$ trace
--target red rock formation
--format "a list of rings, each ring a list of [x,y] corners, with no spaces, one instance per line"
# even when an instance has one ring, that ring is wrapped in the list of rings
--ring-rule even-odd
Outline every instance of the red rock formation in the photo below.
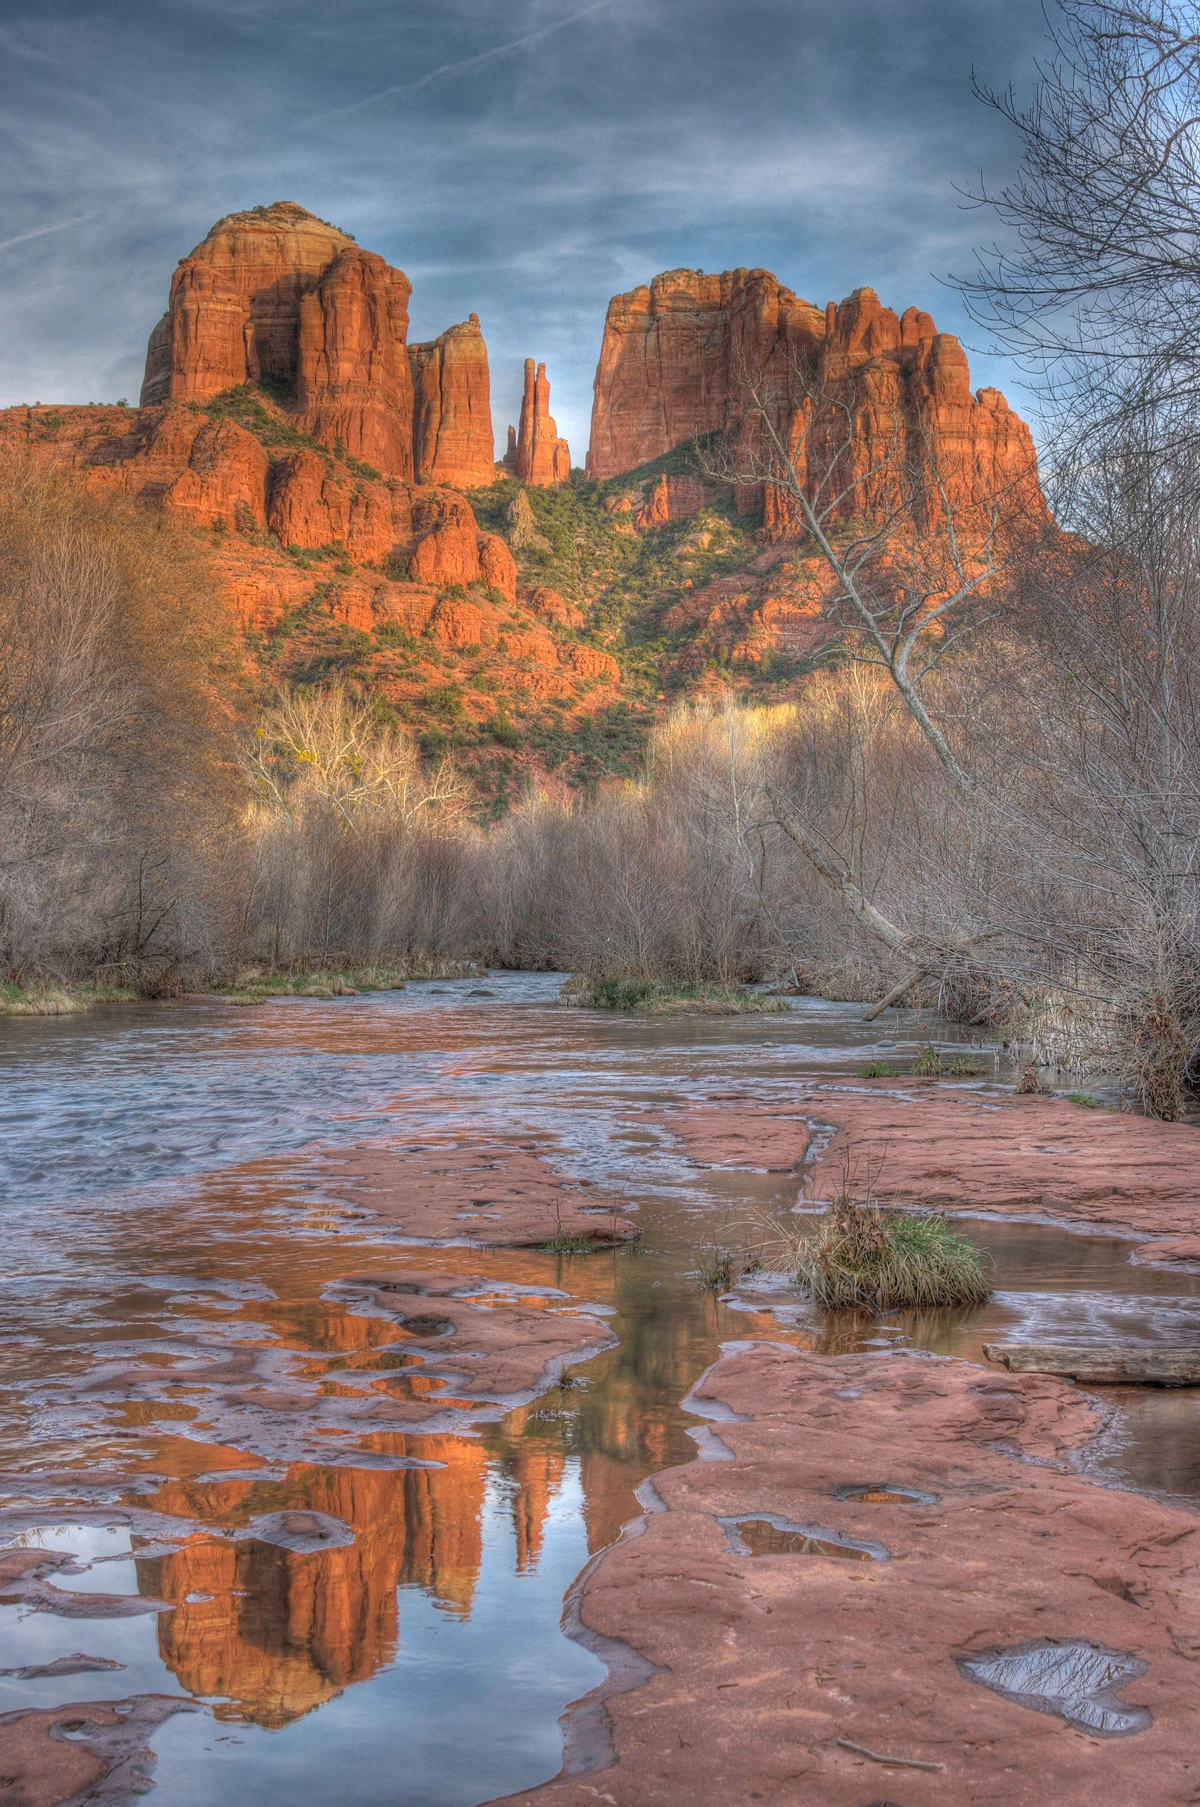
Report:
[[[417,483],[466,488],[484,487],[494,481],[494,447],[487,352],[477,315],[472,312],[467,323],[453,326],[432,342],[408,346],[414,389],[414,465]]]
[[[808,355],[824,335],[820,311],[797,298],[765,270],[738,270],[715,276],[676,269],[610,302],[596,378],[588,475],[605,479],[637,467],[696,436],[726,430],[742,418],[744,395],[742,372],[764,372],[775,383],[784,378],[793,357]]]
[[[515,603],[517,592],[517,566],[512,554],[504,540],[497,535],[483,535],[479,545],[480,580],[488,587],[500,591],[508,603]]]
[[[338,446],[386,474],[410,480],[413,475],[413,386],[406,345],[409,280],[379,257],[350,245],[337,256],[314,289],[302,297],[299,305],[296,399],[303,426],[323,445]]]
[[[566,480],[570,473],[570,455],[567,441],[558,436],[556,424],[549,412],[550,387],[544,364],[535,365],[531,358],[525,361],[524,392],[518,433],[509,426],[509,447],[504,463],[520,481],[536,487],[550,487]]]
[[[268,378],[291,387],[295,384],[300,303],[343,251],[357,249],[349,237],[288,201],[226,217],[216,223],[202,243],[179,264],[172,283],[169,310],[151,334],[141,399],[144,406],[172,399],[205,402],[239,384]]]
[[[698,478],[689,475],[671,476],[662,472],[653,485],[649,495],[634,515],[634,525],[641,530],[663,526],[674,520],[683,519],[695,514],[705,504],[704,486]]]
[[[479,581],[478,534],[473,514],[465,501],[438,497],[420,502],[414,512],[413,521],[418,540],[410,561],[413,581],[441,587],[468,586]]]
[[[404,274],[293,203],[286,202],[221,219],[175,273],[168,312],[150,335],[142,406],[177,401],[204,404],[248,382],[288,395],[295,422],[321,444],[361,460],[388,477],[468,487],[490,483],[494,473],[487,353],[476,315],[429,344],[407,347],[409,281]]]
[[[445,492],[413,493],[412,531],[417,543],[410,559],[411,576],[418,583],[440,588],[481,584],[501,591],[507,602],[516,602],[517,572],[515,561],[505,542],[497,536],[481,534],[467,500]]]
[[[523,599],[526,607],[541,620],[551,624],[573,629],[583,626],[585,617],[582,611],[568,602],[553,588],[540,586],[530,591]]]
[[[348,481],[316,453],[302,448],[279,459],[273,467],[268,525],[283,546],[311,549],[340,544],[355,562],[378,564],[408,545],[411,532],[407,491],[391,491],[382,483]]]
[[[265,497],[269,463],[266,451],[257,439],[232,421],[205,422],[195,436],[189,452],[188,466],[171,483],[162,499],[166,511],[203,526],[219,521],[242,530],[261,531],[266,527]]]
[[[591,646],[575,646],[570,649],[569,659],[572,670],[581,678],[599,680],[605,683],[616,685],[620,683],[620,668],[615,658]]]
[[[693,437],[721,432],[736,449],[742,471],[761,461],[762,431],[749,402],[751,385],[759,391],[774,424],[797,458],[799,473],[811,486],[835,469],[838,488],[850,484],[847,509],[878,509],[889,505],[901,470],[935,467],[954,506],[989,505],[994,496],[1042,511],[1030,431],[995,389],[971,393],[966,358],[955,338],[937,334],[930,316],[912,308],[899,319],[867,288],[821,313],[761,269],[710,275],[680,269],[611,301],[596,378],[588,475],[608,479],[664,454]],[[770,485],[743,483],[742,505],[762,500],[768,532],[783,538],[794,526],[785,499]]]

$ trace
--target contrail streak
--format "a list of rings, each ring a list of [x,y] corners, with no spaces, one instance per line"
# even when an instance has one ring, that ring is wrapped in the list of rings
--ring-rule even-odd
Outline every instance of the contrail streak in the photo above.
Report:
[[[593,0],[590,4],[568,15],[473,56],[445,64],[407,83],[394,85],[337,108],[311,116],[310,123],[353,112],[387,99],[416,92],[449,74],[476,69],[513,51],[546,38],[553,33],[615,4],[617,0]]]
[[[37,238],[79,225],[98,216],[91,213],[12,235],[0,241],[0,252]]]

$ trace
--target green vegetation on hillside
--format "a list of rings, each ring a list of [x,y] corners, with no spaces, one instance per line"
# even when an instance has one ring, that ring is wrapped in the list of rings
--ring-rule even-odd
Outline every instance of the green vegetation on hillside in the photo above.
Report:
[[[754,540],[758,516],[738,514],[732,492],[717,491],[696,515],[640,531],[633,527],[631,510],[612,511],[607,505],[626,497],[635,505],[659,475],[703,476],[696,447],[688,444],[614,480],[593,483],[577,471],[560,488],[525,491],[543,546],[514,549],[523,585],[550,587],[586,614],[586,635],[619,659],[631,694],[647,699],[680,690],[709,668],[719,671],[720,658],[679,662],[699,633],[701,622],[665,628],[663,618],[685,598],[717,579],[746,573],[763,549]],[[489,489],[472,492],[469,498],[482,527],[504,534],[508,510],[522,486],[508,477]],[[772,680],[788,675],[777,665],[770,670]],[[751,679],[768,676],[750,669],[743,674]]]

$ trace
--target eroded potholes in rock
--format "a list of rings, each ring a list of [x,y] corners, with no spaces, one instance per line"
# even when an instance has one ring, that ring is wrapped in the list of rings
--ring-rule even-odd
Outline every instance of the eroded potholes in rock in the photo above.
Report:
[[[853,1538],[833,1528],[809,1524],[797,1524],[777,1514],[760,1513],[736,1517],[720,1517],[719,1522],[724,1530],[731,1550],[736,1555],[756,1557],[799,1556],[822,1556],[854,1561],[888,1561],[891,1553],[882,1544]]]
[[[833,1490],[833,1497],[842,1501],[871,1504],[887,1504],[932,1506],[941,1503],[941,1496],[935,1493],[920,1490],[909,1485],[887,1481],[886,1482],[848,1483],[840,1485]]]
[[[1153,1721],[1149,1710],[1117,1699],[1117,1689],[1147,1673],[1146,1661],[1087,1640],[1046,1638],[1005,1648],[996,1647],[957,1658],[957,1666],[964,1679],[981,1684],[1018,1705],[1065,1719],[1068,1723],[1099,1736],[1120,1737],[1147,1730]]]

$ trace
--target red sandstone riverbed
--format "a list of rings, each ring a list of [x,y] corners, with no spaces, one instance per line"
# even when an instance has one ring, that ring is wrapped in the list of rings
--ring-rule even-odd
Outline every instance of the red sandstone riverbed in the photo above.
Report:
[[[575,1609],[585,1629],[630,1647],[654,1669],[646,1680],[607,1699],[615,1760],[600,1770],[507,1798],[505,1807],[636,1807],[699,1800],[858,1807],[870,1802],[986,1803],[1020,1807],[1195,1803],[1200,1797],[1193,1714],[1200,1677],[1200,1514],[1093,1482],[1072,1471],[1070,1457],[1096,1433],[1098,1408],[1074,1386],[922,1355],[829,1357],[761,1344],[734,1349],[705,1376],[688,1403],[718,1419],[701,1459],[655,1477],[653,1511],[582,1579]],[[804,1120],[729,1094],[675,1113],[670,1123],[695,1160],[784,1168],[819,1134],[823,1145],[804,1189],[815,1200],[869,1165],[881,1195],[903,1203],[1051,1217],[1155,1238],[1141,1253],[1163,1261],[1192,1258],[1200,1153],[1195,1130],[1038,1099],[911,1081],[899,1084],[814,1082],[795,1101]],[[1077,1640],[1135,1654],[1146,1672],[1122,1688],[1121,1701],[1151,1713],[1149,1728],[1115,1741],[964,1680],[957,1658],[1046,1639]],[[752,1556],[734,1549],[722,1521],[762,1517],[887,1546],[888,1561],[859,1561],[823,1551]],[[921,1503],[840,1499],[838,1489],[886,1482],[934,1496]]]
[[[645,1517],[610,1541],[629,1508],[618,1476],[591,1489],[599,1553],[571,1598],[579,1630],[612,1664],[601,1713],[570,1712],[567,1762],[591,1767],[505,1799],[513,1803],[821,1802],[853,1804],[1192,1802],[1200,1798],[1200,1763],[1190,1752],[1200,1649],[1199,1514],[1081,1476],[1074,1461],[1096,1431],[1100,1410],[1079,1388],[916,1353],[819,1356],[795,1329],[780,1344],[766,1316],[744,1319],[751,1338],[711,1367],[686,1403],[709,1422],[701,1460],[680,1464],[665,1434]],[[170,1367],[122,1358],[88,1376],[98,1411],[122,1410],[158,1467],[167,1446],[155,1421],[168,1397],[195,1394],[228,1475],[182,1474],[145,1499],[157,1511],[206,1521],[219,1493],[222,1526],[254,1510],[254,1460],[311,1460],[309,1443],[364,1438],[376,1452],[437,1454],[446,1471],[416,1463],[444,1536],[468,1537],[455,1436],[545,1392],[567,1366],[612,1341],[608,1318],[586,1311],[607,1285],[591,1262],[569,1271],[581,1295],[522,1285],[545,1257],[503,1253],[568,1232],[602,1242],[629,1238],[621,1190],[582,1187],[566,1142],[459,1122],[453,1132],[390,1138],[255,1164],[253,1177],[319,1191],[328,1221],[369,1242],[372,1226],[437,1250],[330,1249],[317,1278],[329,1320],[315,1341],[302,1290],[282,1346],[199,1327],[172,1334]],[[1200,1173],[1195,1131],[985,1087],[814,1076],[758,1096],[754,1085],[630,1102],[622,1121],[674,1143],[698,1169],[767,1172],[814,1204],[837,1188],[846,1158],[897,1202],[1052,1220],[1139,1238],[1141,1259],[1189,1262]],[[0,1717],[0,1766],[16,1801],[123,1800],[144,1789],[157,1723],[191,1703],[140,1694],[118,1715],[110,1698]],[[351,1541],[343,1551],[287,1542],[289,1616],[307,1601],[337,1660],[297,1667],[286,1712],[310,1711],[381,1661],[354,1648],[349,1607],[360,1593],[383,1628],[395,1574],[380,1560],[366,1506],[391,1496],[391,1476],[346,1470],[345,1485],[304,1499],[301,1514],[329,1517]],[[255,1636],[225,1618],[239,1530],[163,1557],[141,1611],[161,1614],[170,1668],[201,1698],[235,1692],[268,1725],[280,1680],[262,1651],[263,1677],[246,1681]],[[963,1679],[957,1658],[1045,1638],[1089,1640],[1147,1665],[1116,1692],[1153,1722],[1124,1739],[1106,1739]],[[746,1555],[722,1523],[756,1517],[886,1548],[888,1560],[852,1560],[816,1543],[783,1555]],[[77,1611],[62,1566],[21,1559],[7,1585],[35,1604]],[[860,1502],[837,1496],[853,1482],[907,1484],[937,1500]],[[376,1326],[357,1354],[322,1359],[346,1338],[342,1311]],[[538,1445],[521,1495],[535,1548],[533,1468],[553,1461]],[[260,1551],[279,1534],[249,1518]],[[120,1469],[104,1482],[120,1498]]]

